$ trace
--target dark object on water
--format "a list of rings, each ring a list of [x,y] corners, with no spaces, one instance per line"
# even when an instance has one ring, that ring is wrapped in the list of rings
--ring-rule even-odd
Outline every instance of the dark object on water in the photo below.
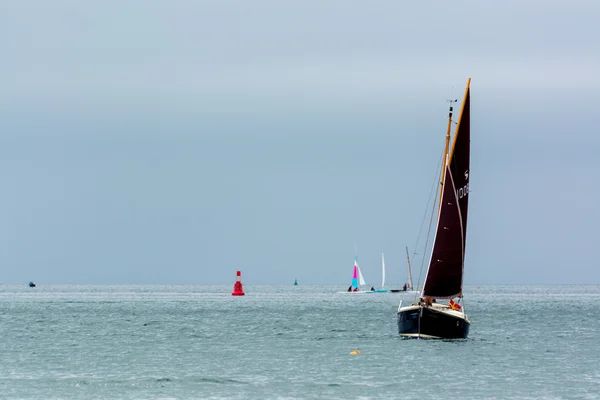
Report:
[[[29,282],[29,287],[36,287],[36,284],[32,282]]]

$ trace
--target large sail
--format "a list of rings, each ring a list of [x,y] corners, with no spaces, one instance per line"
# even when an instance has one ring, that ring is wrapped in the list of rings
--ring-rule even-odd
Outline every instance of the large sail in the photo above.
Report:
[[[469,185],[470,135],[470,78],[467,85],[452,147],[444,173],[444,183],[440,205],[437,229],[429,265],[422,293],[423,297],[438,298],[452,298],[462,296],[463,273],[466,237]]]
[[[381,284],[382,289],[384,288],[385,280],[385,266],[384,255],[382,252],[382,286]]]

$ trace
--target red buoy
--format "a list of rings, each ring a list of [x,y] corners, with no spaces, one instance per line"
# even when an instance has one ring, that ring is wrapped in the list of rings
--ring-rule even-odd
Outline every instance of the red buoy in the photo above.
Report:
[[[241,280],[241,272],[242,271],[238,270],[236,276],[236,281],[233,289],[232,296],[244,296],[245,294],[243,290],[243,288]]]

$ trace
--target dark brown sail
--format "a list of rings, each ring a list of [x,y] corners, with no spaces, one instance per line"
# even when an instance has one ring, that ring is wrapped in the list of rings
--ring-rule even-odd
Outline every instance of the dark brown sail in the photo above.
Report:
[[[466,246],[466,233],[467,223],[470,163],[470,78],[465,93],[461,113],[459,117],[455,139],[452,150],[450,154],[450,169],[456,189],[462,219],[463,231],[463,246]]]
[[[470,144],[470,79],[466,88],[462,107],[452,148],[445,171],[444,185],[440,204],[438,224],[430,262],[422,293],[422,297],[441,298],[452,298],[462,296],[463,267],[466,242],[467,214],[468,208]]]

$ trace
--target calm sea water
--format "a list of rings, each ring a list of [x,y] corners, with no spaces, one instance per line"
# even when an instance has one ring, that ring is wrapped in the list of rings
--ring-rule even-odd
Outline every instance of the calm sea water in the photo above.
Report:
[[[600,286],[468,286],[465,291],[465,305],[472,322],[470,337],[464,341],[402,340],[396,335],[396,311],[400,300],[411,301],[413,297],[403,294],[338,295],[343,286],[245,286],[245,298],[230,297],[231,285],[223,286],[43,286],[32,289],[25,286],[0,286],[0,399],[332,399],[385,398],[420,399],[452,398],[475,399],[598,399],[600,394]],[[359,356],[349,353],[360,348]]]

